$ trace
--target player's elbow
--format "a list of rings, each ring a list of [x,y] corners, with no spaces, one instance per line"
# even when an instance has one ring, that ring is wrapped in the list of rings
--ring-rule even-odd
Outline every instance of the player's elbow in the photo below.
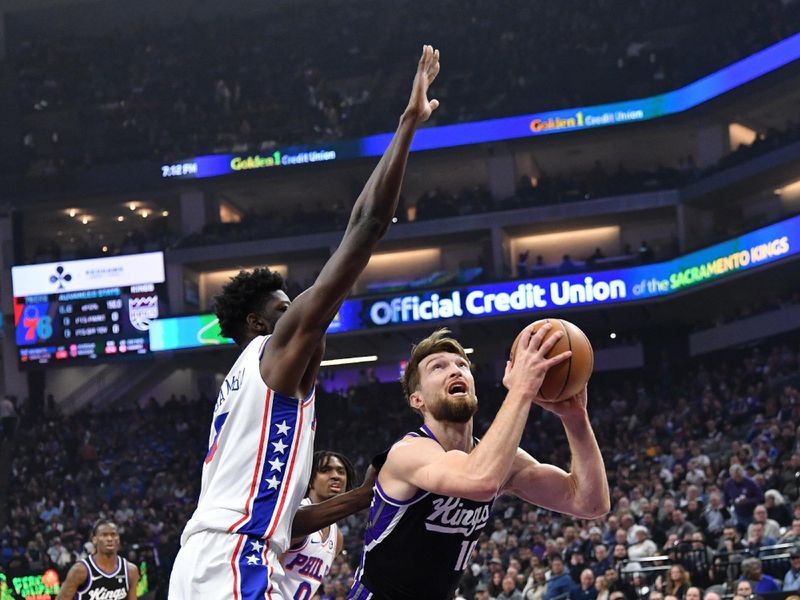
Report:
[[[484,502],[491,500],[498,495],[502,482],[492,475],[486,476],[477,476],[469,478],[467,488],[462,496],[473,501]]]
[[[585,502],[575,508],[572,512],[573,516],[582,519],[595,519],[600,518],[607,514],[610,510],[610,502],[608,498],[603,499],[595,502]]]
[[[377,210],[373,211],[366,207],[364,210],[360,212],[353,222],[352,227],[353,231],[359,238],[376,243],[383,237],[388,229],[389,224],[388,220],[382,217],[381,213]]]

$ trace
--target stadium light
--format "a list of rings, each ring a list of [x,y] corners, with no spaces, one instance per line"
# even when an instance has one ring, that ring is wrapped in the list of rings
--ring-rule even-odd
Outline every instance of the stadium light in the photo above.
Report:
[[[338,366],[352,364],[375,362],[378,360],[378,356],[374,355],[367,356],[359,356],[346,358],[325,360],[321,361],[320,366],[324,367],[333,366]]]

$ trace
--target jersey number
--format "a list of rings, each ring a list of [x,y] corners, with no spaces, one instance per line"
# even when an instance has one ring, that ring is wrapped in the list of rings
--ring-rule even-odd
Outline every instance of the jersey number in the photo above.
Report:
[[[311,585],[307,582],[302,582],[298,587],[297,591],[294,595],[293,600],[308,600],[312,594],[312,590]]]
[[[454,569],[456,571],[463,571],[468,565],[469,559],[477,544],[477,540],[470,542],[469,540],[465,540],[462,544],[460,553]]]

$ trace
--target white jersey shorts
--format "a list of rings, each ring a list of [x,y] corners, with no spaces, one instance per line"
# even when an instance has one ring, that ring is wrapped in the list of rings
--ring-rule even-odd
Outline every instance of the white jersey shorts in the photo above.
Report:
[[[234,534],[210,531],[202,531],[189,536],[181,547],[174,564],[169,585],[169,600],[284,600],[275,581],[283,577],[283,569],[278,557],[268,546],[265,540],[243,534]]]

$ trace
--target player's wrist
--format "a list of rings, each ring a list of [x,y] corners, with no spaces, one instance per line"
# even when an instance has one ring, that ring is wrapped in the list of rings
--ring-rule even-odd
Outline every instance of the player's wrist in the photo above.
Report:
[[[423,112],[417,107],[413,105],[408,105],[401,115],[400,120],[400,125],[410,125],[414,127],[418,126],[423,120]]]

